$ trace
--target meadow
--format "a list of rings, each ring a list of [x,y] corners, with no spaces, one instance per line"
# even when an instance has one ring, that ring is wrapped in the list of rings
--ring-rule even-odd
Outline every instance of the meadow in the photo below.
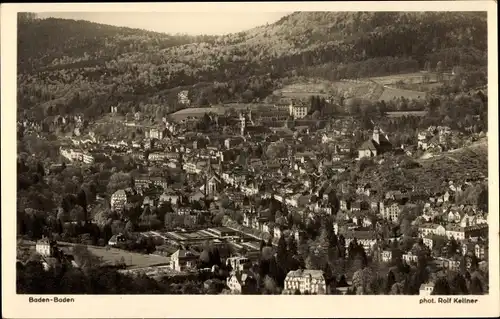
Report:
[[[127,269],[143,268],[153,266],[168,265],[171,258],[157,255],[135,253],[115,248],[95,246],[88,245],[87,248],[92,254],[102,259],[103,265],[114,265],[122,261],[125,262]],[[35,251],[35,243],[31,241],[23,241],[17,245],[22,249],[28,249],[33,252]],[[58,242],[58,246],[64,251],[71,253],[72,248],[75,244],[63,242]]]

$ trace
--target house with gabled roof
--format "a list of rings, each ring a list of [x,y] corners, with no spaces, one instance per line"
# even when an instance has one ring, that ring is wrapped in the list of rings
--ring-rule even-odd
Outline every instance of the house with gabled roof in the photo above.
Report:
[[[191,251],[183,249],[179,249],[171,255],[171,268],[177,271],[182,271],[193,268],[196,264],[197,259],[198,261],[199,255]]]
[[[255,276],[252,272],[248,270],[242,271],[233,271],[227,279],[225,284],[230,288],[231,293],[236,294],[249,294],[256,293],[258,284],[257,280]]]

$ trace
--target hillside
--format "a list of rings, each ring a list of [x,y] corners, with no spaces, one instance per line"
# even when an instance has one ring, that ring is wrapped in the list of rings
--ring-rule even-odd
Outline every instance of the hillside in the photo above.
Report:
[[[25,21],[21,19],[19,23],[18,34],[18,64],[22,71],[29,72],[41,70],[48,68],[52,70],[70,68],[78,62],[88,62],[75,65],[79,67],[96,65],[92,61],[109,61],[114,57],[132,52],[155,50],[201,41],[209,41],[214,37],[202,36],[175,36],[154,32],[136,29],[106,25],[80,20],[79,21],[62,19],[49,18]]]
[[[82,21],[51,19],[22,21],[18,27],[19,101],[21,110],[29,110],[27,115],[43,118],[51,113],[82,112],[97,114],[107,111],[111,105],[118,105],[128,113],[139,101],[160,113],[170,112],[178,108],[175,99],[177,87],[191,88],[191,98],[197,105],[230,101],[247,102],[263,99],[279,87],[281,79],[299,75],[324,78],[333,81],[346,78],[357,78],[418,71],[428,60],[434,69],[439,60],[446,69],[459,64],[466,68],[480,69],[486,65],[486,15],[481,13],[442,12],[438,13],[332,12],[298,12],[285,17],[276,23],[235,34],[217,37],[174,36],[134,29],[115,27]],[[38,105],[44,105],[43,112],[38,110]]]
[[[358,176],[361,181],[369,182],[374,188],[382,190],[388,190],[400,187],[414,187],[427,190],[431,192],[439,192],[450,181],[478,181],[488,176],[488,150],[486,137],[466,147],[449,152],[445,152],[430,158],[417,160],[418,164],[410,167],[404,167],[403,163],[414,162],[407,157],[403,156],[392,158],[386,158],[382,164],[370,166],[362,172]]]

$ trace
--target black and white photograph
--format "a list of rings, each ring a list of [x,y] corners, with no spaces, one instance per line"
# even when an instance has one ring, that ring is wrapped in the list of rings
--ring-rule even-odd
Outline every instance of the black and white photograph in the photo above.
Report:
[[[15,295],[36,295],[30,302],[71,302],[80,295],[411,295],[418,303],[446,303],[473,304],[494,290],[489,275],[498,276],[498,237],[491,248],[489,232],[498,233],[498,200],[498,171],[492,176],[488,148],[497,138],[497,113],[488,117],[489,85],[489,58],[488,33],[490,13],[485,9],[458,11],[370,11],[368,3],[357,3],[357,10],[285,10],[197,12],[195,7],[179,12],[110,11],[16,11],[16,60],[15,105],[8,105],[16,117],[15,130],[9,138],[16,148],[16,167],[9,168],[13,178],[5,186],[15,189],[16,198],[2,198],[13,205],[3,213],[15,216],[16,260],[3,260],[3,266],[15,263]]]

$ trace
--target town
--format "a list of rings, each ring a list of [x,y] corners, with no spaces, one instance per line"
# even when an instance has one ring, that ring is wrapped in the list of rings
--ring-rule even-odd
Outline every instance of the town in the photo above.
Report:
[[[17,269],[24,269],[24,292],[45,293],[48,287],[32,285],[28,269],[73,282],[72,290],[100,292],[99,288],[89,288],[76,280],[69,269],[92,270],[106,280],[137,281],[144,286],[117,288],[110,293],[120,293],[126,289],[148,293],[189,294],[325,294],[350,295],[381,294],[407,295],[488,294],[488,245],[487,84],[468,75],[462,66],[437,63],[411,73],[354,79],[342,78],[325,91],[313,82],[305,91],[293,85],[283,86],[261,100],[210,103],[193,89],[177,89],[174,101],[163,112],[151,113],[152,106],[143,103],[130,107],[114,102],[97,117],[82,113],[59,113],[57,105],[48,106],[46,118],[20,117],[18,123],[18,256]],[[135,280],[105,277],[110,271]]]

